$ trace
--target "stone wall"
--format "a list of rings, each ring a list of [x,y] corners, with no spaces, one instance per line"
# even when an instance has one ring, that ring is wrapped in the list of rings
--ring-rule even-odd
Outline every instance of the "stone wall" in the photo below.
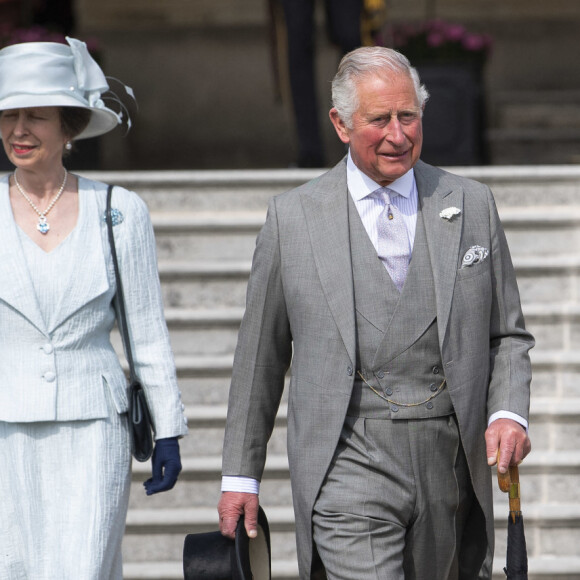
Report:
[[[272,68],[267,2],[263,0],[99,0],[77,0],[76,9],[79,37],[95,35],[101,40],[105,73],[119,78],[134,88],[139,102],[139,111],[134,116],[134,127],[124,139],[118,133],[102,138],[101,156],[103,169],[171,169],[286,167],[295,160],[294,129],[289,99],[276,101]],[[494,39],[494,49],[485,71],[485,86],[489,125],[494,128],[505,116],[501,108],[507,93],[518,101],[520,93],[567,91],[576,94],[580,87],[580,76],[577,72],[577,40],[580,23],[580,3],[576,0],[553,0],[549,3],[537,0],[442,0],[435,6],[432,0],[388,1],[391,21],[422,18],[431,15],[465,23],[471,30],[490,33]],[[330,98],[329,83],[336,69],[339,54],[327,41],[319,15],[320,29],[317,42],[317,64],[319,88],[319,102],[329,165],[341,157],[343,150],[327,119]]]
[[[162,0],[125,0],[121,3],[117,0],[77,0],[77,14],[84,27],[103,30],[130,28],[166,27],[170,28],[196,26],[243,26],[264,24],[267,17],[267,0]],[[389,14],[392,20],[404,20],[421,19],[434,16],[468,22],[484,20],[507,21],[515,24],[536,19],[555,19],[566,20],[580,18],[580,4],[575,0],[553,0],[549,2],[541,0],[385,0]]]

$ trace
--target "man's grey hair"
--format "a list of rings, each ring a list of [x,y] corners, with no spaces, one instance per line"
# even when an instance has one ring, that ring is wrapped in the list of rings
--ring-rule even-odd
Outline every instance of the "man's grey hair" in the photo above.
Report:
[[[337,111],[339,116],[348,128],[352,130],[352,118],[359,105],[357,83],[363,78],[370,76],[383,76],[391,72],[408,74],[413,82],[419,106],[423,108],[429,97],[427,89],[421,84],[418,73],[411,65],[408,59],[402,54],[392,49],[384,47],[362,47],[350,52],[342,58],[337,72],[332,82],[332,102]]]

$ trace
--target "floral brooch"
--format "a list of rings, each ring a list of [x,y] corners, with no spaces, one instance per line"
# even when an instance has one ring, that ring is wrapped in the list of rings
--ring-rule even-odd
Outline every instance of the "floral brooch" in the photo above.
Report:
[[[124,221],[124,217],[121,211],[115,208],[111,208],[111,212],[112,224],[114,226],[118,225]],[[106,212],[105,212],[102,217],[103,221],[106,223],[107,219]]]

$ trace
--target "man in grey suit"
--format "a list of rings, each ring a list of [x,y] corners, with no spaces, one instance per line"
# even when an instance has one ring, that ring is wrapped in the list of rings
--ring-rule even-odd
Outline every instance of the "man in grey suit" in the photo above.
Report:
[[[231,537],[240,514],[245,513],[247,531],[254,536],[259,485],[266,457],[266,449],[283,391],[285,373],[291,367],[288,408],[288,450],[295,514],[300,577],[354,580],[440,580],[490,578],[489,556],[493,553],[492,486],[489,466],[497,462],[501,472],[524,458],[531,449],[527,431],[531,370],[528,352],[535,342],[525,329],[513,267],[492,194],[486,186],[421,163],[422,113],[428,95],[406,58],[389,48],[359,48],[344,57],[333,82],[333,106],[329,115],[340,139],[349,146],[349,154],[335,167],[315,180],[271,200],[266,222],[258,238],[247,294],[247,305],[235,355],[224,447],[222,494],[218,508],[222,534]]]

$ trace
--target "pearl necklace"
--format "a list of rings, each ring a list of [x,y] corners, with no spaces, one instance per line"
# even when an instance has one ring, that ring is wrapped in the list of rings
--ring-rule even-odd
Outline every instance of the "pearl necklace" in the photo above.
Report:
[[[37,228],[42,235],[46,234],[50,230],[50,226],[46,219],[46,217],[51,210],[60,198],[64,191],[66,185],[68,173],[65,167],[64,170],[64,179],[55,197],[46,209],[42,213],[23,189],[18,181],[16,171],[14,173],[14,180],[18,190],[39,217]]]

